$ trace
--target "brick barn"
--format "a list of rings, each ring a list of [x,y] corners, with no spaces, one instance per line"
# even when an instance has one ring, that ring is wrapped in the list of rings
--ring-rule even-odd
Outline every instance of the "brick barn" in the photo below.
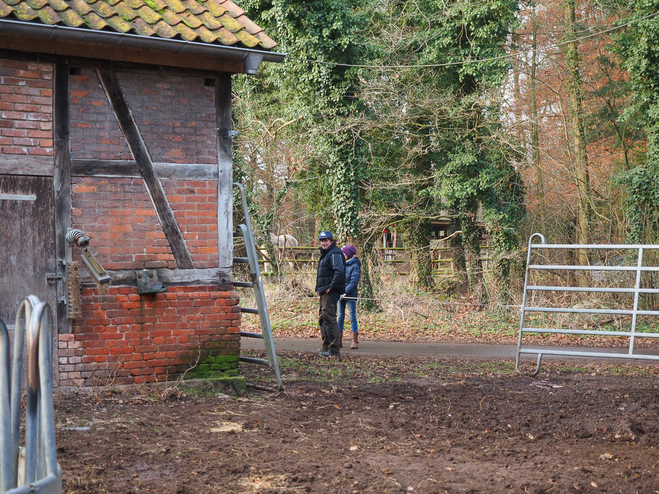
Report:
[[[232,228],[231,73],[255,73],[262,61],[280,62],[284,56],[271,50],[277,45],[230,0],[0,0],[0,261],[0,316],[11,330],[20,300],[31,293],[50,303],[55,320],[55,381],[61,389],[163,381],[181,375],[237,375],[238,369],[240,311],[238,297],[232,286]]]

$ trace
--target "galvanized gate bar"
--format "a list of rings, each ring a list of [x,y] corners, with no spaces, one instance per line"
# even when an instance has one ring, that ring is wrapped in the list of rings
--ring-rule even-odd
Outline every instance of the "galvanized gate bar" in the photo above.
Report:
[[[635,289],[631,288],[614,288],[592,287],[569,287],[547,286],[528,286],[527,290],[544,291],[553,291],[576,292],[593,292],[616,293],[635,293]],[[659,293],[659,289],[640,288],[638,293]]]
[[[542,355],[558,355],[580,357],[630,358],[648,360],[659,360],[659,355],[647,355],[634,353],[635,337],[654,338],[659,337],[659,333],[636,333],[638,315],[659,316],[659,311],[649,310],[639,310],[639,298],[641,294],[658,294],[659,289],[651,288],[641,288],[641,275],[647,272],[659,272],[659,266],[643,266],[644,250],[659,250],[659,245],[621,244],[600,245],[596,244],[546,244],[543,234],[535,233],[529,239],[523,296],[520,314],[520,325],[517,348],[516,369],[519,373],[520,354],[534,354],[538,356],[534,376],[539,371]],[[630,337],[627,353],[574,351],[570,350],[522,347],[524,333],[541,334],[562,334],[612,336]],[[570,271],[614,271],[635,273],[634,287],[626,288],[555,286],[529,285],[530,273],[535,270]],[[609,309],[527,306],[528,294],[534,291],[616,293],[633,294],[633,307],[629,309]],[[525,327],[526,313],[560,313],[632,315],[630,331]],[[636,266],[586,266],[551,264],[531,264],[533,249],[594,250],[616,250],[637,251]]]
[[[0,440],[0,492],[4,492],[10,489],[10,483],[12,463],[11,458],[12,446],[10,396],[10,354],[9,349],[10,341],[8,332],[4,323],[0,319]]]
[[[9,337],[5,326],[0,320],[0,397],[3,401],[0,405],[1,458],[0,465],[0,491],[6,494],[25,494],[29,493],[62,494],[62,471],[57,463],[52,383],[52,349],[53,323],[50,306],[34,296],[30,296],[22,301],[16,318],[11,375],[9,373]],[[19,483],[20,420],[23,365],[23,345],[26,333],[28,342],[28,378],[25,426],[25,463],[24,480]]]
[[[531,265],[530,269],[547,270],[553,270],[598,271],[642,271],[655,272],[659,271],[659,267],[641,267],[623,266],[619,267],[611,266],[588,266],[566,265]]]
[[[550,312],[573,313],[609,314],[628,315],[633,315],[637,314],[646,315],[659,315],[659,311],[632,310],[620,309],[592,309],[570,308],[540,307],[527,307],[525,311],[532,312]],[[633,292],[637,294],[639,292]]]
[[[529,242],[532,242],[532,239],[537,236],[541,238],[542,242],[541,244],[534,244],[543,249],[582,249],[587,250],[591,249],[604,250],[637,250],[641,248],[648,249],[659,249],[659,244],[546,244],[543,234],[535,233],[530,237]]]

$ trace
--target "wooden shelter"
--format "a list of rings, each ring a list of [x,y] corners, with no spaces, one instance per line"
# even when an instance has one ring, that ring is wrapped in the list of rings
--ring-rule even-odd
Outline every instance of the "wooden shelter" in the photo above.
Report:
[[[50,303],[55,319],[56,381],[62,388],[161,381],[176,375],[238,374],[240,312],[238,297],[232,286],[232,230],[231,73],[255,73],[262,61],[280,62],[284,56],[271,50],[277,45],[230,0],[0,0],[0,261],[0,316],[11,328],[20,299],[31,293]]]

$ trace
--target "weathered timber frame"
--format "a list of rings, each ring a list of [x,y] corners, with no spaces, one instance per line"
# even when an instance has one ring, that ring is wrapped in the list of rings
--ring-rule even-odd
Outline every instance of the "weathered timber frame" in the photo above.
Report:
[[[79,177],[140,177],[139,169],[135,161],[116,160],[80,160],[74,159],[72,162],[72,175]],[[183,165],[176,163],[160,163],[154,162],[153,166],[156,176],[160,179],[187,180],[218,180],[218,169],[217,165],[212,164],[199,164]]]
[[[53,131],[54,135],[53,148],[54,162],[53,179],[55,198],[55,238],[57,267],[56,272],[57,276],[62,278],[57,280],[57,325],[60,333],[71,333],[71,324],[68,318],[68,270],[66,264],[66,252],[67,248],[65,236],[72,223],[71,172],[70,136],[69,65],[62,63],[56,63],[54,69],[53,115],[54,123]]]
[[[149,196],[153,204],[158,218],[170,246],[178,267],[182,269],[194,269],[193,261],[173,212],[167,200],[164,189],[155,173],[153,163],[145,143],[142,138],[138,127],[131,113],[118,81],[111,70],[103,69],[96,69],[96,73],[116,116],[117,121],[136,163]]]
[[[104,177],[141,178],[139,170],[135,161],[115,160],[70,159],[70,177]],[[158,179],[187,180],[218,180],[218,166],[214,164],[194,164],[164,163],[154,162],[153,167]],[[54,176],[55,168],[51,157],[28,156],[15,159],[7,158],[0,162],[0,174],[11,175],[38,176]]]
[[[218,190],[217,209],[218,243],[219,267],[230,266],[234,263],[232,255],[233,249],[233,178],[231,116],[231,76],[227,73],[219,73],[216,81],[215,88],[216,112],[218,139],[217,143],[218,161],[218,175],[217,186]],[[221,282],[231,282],[231,279],[226,279]]]
[[[164,283],[170,285],[209,285],[216,284],[224,277],[228,277],[229,274],[225,268],[209,268],[205,269],[188,269],[184,270],[172,269],[155,269],[159,280]],[[135,270],[116,270],[112,271],[107,271],[110,277],[112,286],[137,286]],[[81,283],[84,288],[95,288],[97,285],[90,275],[82,276]]]
[[[65,234],[72,225],[72,203],[71,178],[76,177],[142,177],[173,253],[179,269],[156,269],[157,277],[168,286],[189,285],[230,284],[232,279],[233,221],[233,174],[231,132],[231,74],[226,72],[193,71],[200,77],[215,80],[215,91],[218,165],[199,164],[153,163],[114,74],[96,60],[73,60],[75,67],[95,68],[134,159],[134,160],[106,160],[72,159],[70,143],[70,95],[69,76],[71,67],[70,58],[53,57],[49,61],[54,64],[53,119],[53,157],[23,156],[13,159],[5,157],[0,162],[0,175],[52,176],[55,192],[55,235],[57,266],[57,323],[59,333],[71,333],[67,302],[68,296]],[[161,179],[186,180],[217,180],[218,268],[196,269],[160,182]],[[109,270],[112,286],[136,286],[135,270]],[[121,71],[150,71],[148,67],[137,67],[130,64],[121,64]],[[95,288],[95,284],[90,276],[82,276],[82,285],[86,288]],[[190,71],[167,69],[169,73],[190,75]],[[7,57],[13,54],[5,52],[0,54]]]

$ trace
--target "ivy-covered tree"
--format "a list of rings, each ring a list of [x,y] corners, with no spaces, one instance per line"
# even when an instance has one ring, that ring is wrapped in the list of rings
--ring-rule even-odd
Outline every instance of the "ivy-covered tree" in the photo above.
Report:
[[[253,135],[236,152],[239,167],[248,162],[257,167],[270,158],[289,164],[290,178],[287,182],[317,219],[317,228],[332,229],[343,240],[357,241],[366,255],[386,226],[396,226],[412,253],[412,282],[423,289],[433,287],[429,239],[431,221],[449,208],[454,219],[456,252],[463,251],[473,277],[471,285],[481,282],[480,256],[481,208],[484,212],[485,227],[502,251],[515,245],[514,226],[520,215],[520,186],[511,194],[510,184],[519,184],[499,117],[500,90],[508,65],[500,56],[515,18],[515,2],[504,0],[486,3],[473,1],[461,2],[374,0],[358,2],[350,0],[247,0],[241,5],[280,44],[279,49],[289,56],[284,64],[268,64],[257,78],[239,80],[237,112],[251,123],[240,128]],[[250,106],[241,113],[241,104],[247,100]],[[267,158],[265,148],[273,150]],[[266,134],[259,142],[258,133]]]
[[[298,119],[287,131],[289,135],[306,135],[305,147],[298,147],[298,143],[289,141],[290,152],[299,156],[301,166],[298,170],[297,180],[302,184],[299,189],[310,208],[321,220],[322,227],[334,229],[341,238],[354,238],[358,229],[358,198],[356,182],[359,174],[353,163],[353,139],[346,125],[355,105],[356,70],[335,64],[348,64],[361,57],[360,45],[355,42],[355,35],[360,32],[360,17],[353,14],[357,2],[349,0],[330,1],[326,0],[247,0],[241,4],[251,18],[261,25],[279,44],[279,49],[287,54],[287,61],[282,64],[268,64],[252,88],[261,85],[260,90],[277,94],[277,107],[268,106],[265,110],[277,115],[287,114],[284,120]]]
[[[284,64],[268,64],[257,78],[243,79],[237,84],[238,93],[244,94],[251,111],[256,107],[260,117],[251,120],[257,124],[270,119],[279,120],[286,125],[276,142],[271,142],[271,149],[284,150],[295,162],[289,186],[315,220],[315,230],[330,229],[344,242],[350,241],[356,244],[361,252],[368,254],[368,239],[363,237],[360,222],[360,194],[359,183],[362,172],[359,146],[364,143],[355,137],[351,123],[360,104],[357,94],[358,69],[346,66],[363,58],[364,48],[357,40],[362,31],[364,19],[358,9],[360,3],[350,0],[247,0],[241,4],[252,18],[280,43],[278,49],[288,54]],[[362,292],[367,300],[364,305],[369,309],[374,307],[369,272],[369,263],[365,262],[363,267]]]
[[[470,268],[472,285],[480,282],[482,274],[479,264],[481,220],[478,210],[483,209],[486,229],[494,239],[497,253],[517,248],[516,226],[523,212],[521,181],[512,165],[514,147],[501,127],[499,108],[502,84],[509,64],[503,57],[506,39],[515,22],[516,2],[501,0],[492,2],[445,2],[427,1],[405,2],[377,2],[373,25],[380,28],[382,35],[369,37],[378,49],[373,51],[374,61],[381,65],[362,79],[364,97],[368,111],[364,123],[364,134],[372,146],[373,159],[367,175],[369,179],[369,212],[375,219],[379,214],[404,227],[413,256],[417,256],[417,282],[428,287],[431,283],[423,268],[424,255],[428,250],[427,234],[431,220],[440,216],[442,210],[449,209],[452,219],[452,243],[455,265]],[[517,184],[513,194],[510,184]],[[425,237],[425,245],[418,244]],[[429,267],[429,256],[424,261]]]
[[[617,51],[622,55],[623,65],[629,72],[634,92],[634,106],[627,109],[626,117],[639,116],[647,137],[647,149],[645,163],[633,168],[622,175],[620,180],[627,186],[628,200],[627,218],[629,231],[628,240],[633,243],[656,243],[659,237],[659,47],[659,0],[629,0],[626,11],[631,15],[624,22],[632,22],[625,32],[617,37]]]

